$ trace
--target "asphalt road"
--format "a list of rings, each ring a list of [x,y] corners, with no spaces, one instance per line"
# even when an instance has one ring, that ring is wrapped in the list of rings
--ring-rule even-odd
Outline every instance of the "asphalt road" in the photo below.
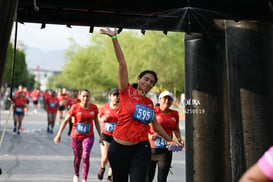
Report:
[[[47,122],[46,112],[40,107],[37,114],[32,111],[30,106],[30,110],[28,116],[24,118],[22,126],[23,130],[20,135],[15,135],[12,133],[13,127],[13,121],[12,114],[9,119],[3,142],[0,148],[0,167],[2,170],[2,175],[0,175],[0,181],[7,182],[67,182],[71,182],[74,173],[73,166],[73,154],[70,142],[70,138],[67,134],[67,128],[63,133],[61,143],[57,144],[57,145],[53,143],[53,139],[59,127],[59,123],[56,123],[53,135],[46,132]],[[185,151],[174,153],[171,172],[168,177],[168,182],[185,182]],[[98,137],[95,136],[95,142],[91,151],[90,166],[88,181],[99,181],[97,178],[97,173],[100,166],[100,150],[98,141]],[[3,109],[3,105],[1,105],[0,126],[0,137],[2,136],[4,125],[8,117],[9,111]],[[106,174],[102,181],[106,181]],[[184,126],[181,131],[184,135]]]

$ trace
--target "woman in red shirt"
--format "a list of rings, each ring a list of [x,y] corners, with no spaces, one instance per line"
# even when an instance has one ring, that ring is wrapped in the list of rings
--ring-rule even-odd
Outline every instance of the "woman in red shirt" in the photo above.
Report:
[[[152,182],[154,178],[156,166],[158,167],[158,171],[157,180],[159,182],[166,182],[168,174],[170,169],[172,158],[172,151],[167,149],[167,141],[164,139],[153,130],[151,128],[149,136],[149,140],[151,147],[152,155],[150,164],[146,179],[146,182]],[[179,116],[178,111],[171,109],[170,108],[173,102],[173,94],[168,91],[163,91],[159,96],[159,104],[155,107],[155,111],[156,117],[159,123],[164,129],[167,134],[172,138],[174,133],[179,143],[183,144],[181,137],[179,125]]]
[[[14,120],[14,128],[13,133],[16,134],[17,132],[18,136],[20,133],[22,122],[25,115],[25,109],[27,106],[27,101],[25,97],[24,98],[24,94],[21,90],[16,97],[12,99],[14,104],[14,114],[13,112]],[[18,124],[18,129],[17,126],[17,122]]]
[[[47,109],[48,123],[47,132],[52,134],[53,133],[53,129],[55,125],[56,116],[58,107],[59,107],[59,102],[57,98],[56,97],[57,93],[55,91],[51,91],[51,95],[47,96],[47,99],[45,99],[46,109]]]
[[[37,88],[33,88],[35,89],[31,92],[31,97],[33,104],[34,109],[34,113],[37,113],[38,111],[38,103],[40,96],[41,95],[39,90]]]
[[[155,72],[151,70],[146,70],[140,73],[138,77],[138,84],[137,89],[133,88],[129,83],[127,66],[125,58],[121,49],[117,38],[116,29],[112,30],[109,28],[101,29],[101,33],[105,34],[111,37],[117,59],[119,64],[118,73],[119,90],[120,94],[120,100],[118,116],[118,121],[113,134],[113,140],[110,145],[108,152],[109,161],[112,168],[114,182],[127,182],[130,175],[130,182],[144,182],[151,156],[151,148],[148,140],[149,122],[154,130],[162,136],[167,141],[168,145],[179,145],[171,139],[171,138],[157,121],[155,116],[153,102],[146,95],[157,82],[157,76]]]
[[[118,118],[119,98],[119,90],[116,88],[112,88],[114,89],[111,89],[109,94],[110,102],[105,104],[100,107],[99,114],[99,118],[102,123],[103,123],[102,130],[102,134],[104,143],[105,144],[100,146],[101,148],[101,166],[99,170],[98,177],[99,180],[102,180],[108,160],[107,151],[108,153],[109,146],[113,139],[113,132],[117,123]],[[108,176],[108,182],[111,182],[112,175],[112,171],[110,166],[109,165]]]
[[[73,178],[73,182],[79,182],[79,174],[81,159],[83,156],[83,178],[82,182],[86,182],[89,170],[89,163],[90,153],[94,142],[94,138],[93,121],[97,131],[100,137],[99,142],[104,143],[102,138],[100,125],[98,119],[98,109],[96,105],[90,103],[90,92],[87,90],[82,90],[80,96],[81,102],[73,105],[69,110],[67,115],[61,125],[57,134],[54,139],[54,141],[56,144],[60,141],[62,133],[70,119],[74,116],[74,121],[71,134],[71,143],[74,153],[74,168],[75,174]]]

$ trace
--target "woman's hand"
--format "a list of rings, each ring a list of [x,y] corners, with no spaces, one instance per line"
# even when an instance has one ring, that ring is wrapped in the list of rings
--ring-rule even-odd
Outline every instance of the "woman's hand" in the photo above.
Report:
[[[56,145],[59,141],[60,143],[61,137],[58,135],[56,135],[53,141],[54,141],[54,142]]]
[[[114,30],[111,29],[107,27],[108,28],[100,29],[100,32],[103,34],[105,34],[111,37],[115,36],[117,33],[117,31],[115,27]]]
[[[183,139],[179,137],[178,139],[177,137],[178,142],[183,146],[184,146],[184,140]]]
[[[99,141],[100,144],[104,146],[103,138],[101,134]]]
[[[177,143],[173,141],[169,141],[168,144],[167,148],[171,151],[175,152],[179,151],[183,149],[184,145],[180,145]],[[175,147],[173,150],[174,145]]]

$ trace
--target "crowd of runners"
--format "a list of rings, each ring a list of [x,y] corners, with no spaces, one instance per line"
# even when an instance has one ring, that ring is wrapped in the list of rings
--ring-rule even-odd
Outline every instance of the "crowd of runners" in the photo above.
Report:
[[[182,150],[184,143],[180,133],[179,122],[179,113],[175,110],[171,109],[174,99],[173,93],[166,91],[161,92],[158,98],[158,103],[155,105],[151,99],[146,95],[155,85],[157,81],[157,74],[151,70],[145,70],[138,75],[137,82],[131,85],[128,80],[128,72],[125,58],[118,42],[116,33],[116,29],[102,28],[101,33],[107,35],[111,38],[119,65],[118,74],[119,74],[118,87],[110,90],[108,96],[110,101],[99,106],[90,102],[92,95],[89,90],[75,90],[69,93],[64,87],[60,91],[48,90],[41,92],[36,89],[29,93],[25,87],[19,86],[16,97],[10,99],[14,102],[14,134],[20,134],[23,117],[28,114],[28,103],[33,102],[33,114],[37,113],[38,104],[42,103],[47,113],[47,125],[46,130],[49,134],[56,133],[53,141],[57,144],[61,141],[61,137],[64,130],[68,125],[69,131],[67,134],[71,136],[71,144],[74,154],[74,171],[73,182],[79,182],[80,178],[80,166],[82,163],[82,182],[86,182],[88,175],[90,166],[89,161],[91,152],[94,142],[94,127],[99,137],[98,138],[101,150],[101,164],[97,176],[98,180],[103,180],[106,167],[109,161],[106,182],[128,182],[150,182],[154,181],[156,166],[158,170],[156,180],[159,182],[166,182],[170,170],[173,152]],[[56,120],[60,123],[59,131],[54,132],[54,128]]]

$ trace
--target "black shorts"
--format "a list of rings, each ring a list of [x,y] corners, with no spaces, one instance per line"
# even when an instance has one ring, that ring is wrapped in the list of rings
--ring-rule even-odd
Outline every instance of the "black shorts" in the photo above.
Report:
[[[38,104],[38,101],[33,101],[33,104],[36,105]]]
[[[111,143],[113,139],[113,136],[108,135],[104,133],[102,133],[103,141],[105,141],[109,143]]]
[[[63,106],[59,106],[58,110],[61,111],[65,110],[65,106],[61,105]]]

